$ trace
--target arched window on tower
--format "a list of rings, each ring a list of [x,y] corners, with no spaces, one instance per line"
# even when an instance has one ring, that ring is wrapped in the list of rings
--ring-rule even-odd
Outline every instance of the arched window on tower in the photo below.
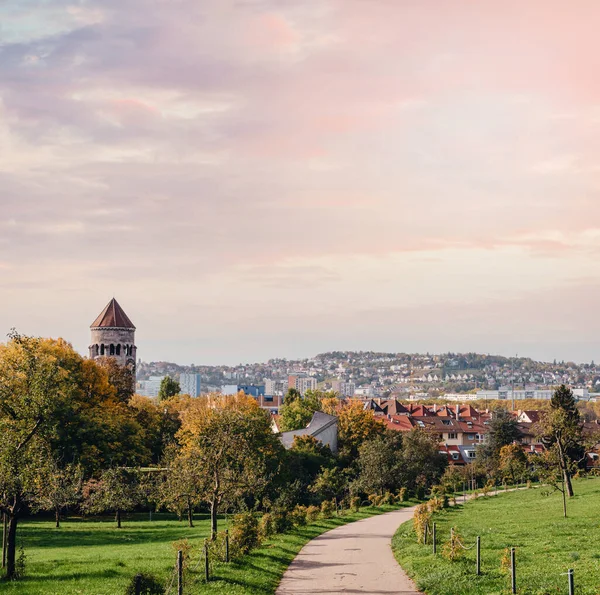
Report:
[[[103,343],[100,347],[100,355],[103,356],[105,355],[105,347]]]
[[[94,347],[94,353],[96,357],[99,355],[99,346],[97,343]]]
[[[119,343],[116,347],[116,355],[119,356],[121,355],[121,346]]]
[[[111,344],[110,347],[110,355],[113,356],[115,355],[115,348],[114,344]]]

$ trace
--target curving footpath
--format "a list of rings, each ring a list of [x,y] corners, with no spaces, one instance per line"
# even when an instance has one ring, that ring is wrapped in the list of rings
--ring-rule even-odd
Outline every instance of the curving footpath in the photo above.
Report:
[[[275,595],[300,595],[344,593],[377,595],[382,594],[407,595],[420,595],[414,584],[407,576],[394,558],[391,547],[391,539],[400,524],[412,518],[415,507],[411,507],[360,520],[334,529],[314,539],[303,548],[286,571]]]

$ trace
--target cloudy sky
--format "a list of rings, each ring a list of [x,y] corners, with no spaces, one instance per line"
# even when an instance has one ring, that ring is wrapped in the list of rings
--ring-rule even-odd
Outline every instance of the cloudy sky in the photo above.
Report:
[[[598,0],[107,0],[5,0],[0,3],[0,334],[16,326],[22,333],[66,337],[82,352],[87,346],[90,323],[114,294],[138,327],[139,355],[145,360],[167,359],[181,363],[229,363],[311,355],[330,349],[409,351],[474,351],[587,361],[600,358],[600,45]]]

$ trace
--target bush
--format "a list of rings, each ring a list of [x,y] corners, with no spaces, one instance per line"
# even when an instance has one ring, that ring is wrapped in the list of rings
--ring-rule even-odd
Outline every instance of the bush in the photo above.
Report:
[[[361,503],[361,498],[357,496],[355,496],[351,498],[350,505],[351,509],[355,512],[359,512],[360,511]]]
[[[229,528],[230,538],[230,543],[233,547],[234,551],[239,555],[246,555],[250,550],[259,545],[260,541],[258,522],[254,514],[246,512],[234,515]]]
[[[324,500],[321,505],[321,514],[323,518],[327,519],[332,517],[335,510],[335,506],[333,500]]]
[[[136,582],[138,581],[141,588],[139,592],[142,595],[164,595],[165,591],[163,586],[154,575],[147,573],[139,573],[133,577],[127,586],[125,591],[125,595],[137,595],[136,586]]]
[[[415,507],[415,510],[413,518],[413,528],[417,536],[417,541],[424,544],[425,528],[429,523],[431,516],[431,511],[428,503],[424,503]]]
[[[428,506],[430,512],[433,513],[440,511],[444,506],[444,498],[439,496],[435,496],[429,499]]]
[[[298,526],[302,526],[306,525],[307,521],[307,507],[302,505],[297,505],[290,514],[289,518],[293,525]]]
[[[171,543],[175,552],[182,551],[182,559],[184,571],[187,568],[192,549],[192,545],[189,543],[188,539],[182,539]]]
[[[259,535],[263,538],[267,538],[276,533],[272,515],[269,513],[264,513],[259,522]]]
[[[384,504],[394,505],[396,502],[396,496],[392,493],[388,491],[384,494],[384,495],[381,500],[381,503]]]
[[[312,505],[307,508],[306,515],[307,522],[315,522],[319,517],[320,509],[316,506]]]
[[[209,563],[211,567],[214,562],[226,562],[226,534],[224,530],[216,534],[215,539],[211,540],[210,539],[206,540],[208,546],[209,558]]]
[[[424,486],[418,486],[415,493],[417,499],[420,500],[424,500],[425,496],[425,491],[426,491]]]
[[[407,487],[403,487],[398,490],[397,498],[398,496],[398,502],[402,503],[406,501],[407,497]]]
[[[283,533],[292,527],[292,523],[290,518],[286,510],[276,510],[271,513],[274,533]]]
[[[368,496],[368,500],[370,501],[372,506],[377,507],[381,504],[382,496],[381,496],[377,494],[372,494]]]
[[[450,538],[444,545],[442,549],[442,553],[444,557],[451,561],[456,561],[464,555],[464,550],[461,544],[461,537],[458,532],[456,528],[452,529]]]

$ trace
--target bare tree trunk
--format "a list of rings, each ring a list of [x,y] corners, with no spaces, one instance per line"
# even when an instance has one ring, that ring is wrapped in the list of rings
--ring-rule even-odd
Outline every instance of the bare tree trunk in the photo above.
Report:
[[[55,528],[60,528],[60,510],[57,506],[55,509]]]
[[[194,527],[193,520],[193,507],[190,499],[188,499],[187,506],[188,519],[188,523],[189,527]]]
[[[116,516],[117,528],[122,528],[121,525],[121,511],[119,510],[116,511]]]

